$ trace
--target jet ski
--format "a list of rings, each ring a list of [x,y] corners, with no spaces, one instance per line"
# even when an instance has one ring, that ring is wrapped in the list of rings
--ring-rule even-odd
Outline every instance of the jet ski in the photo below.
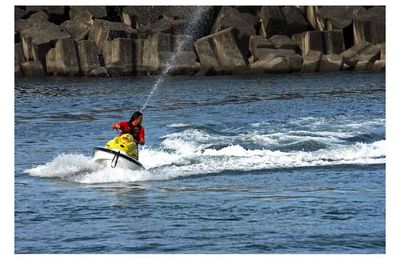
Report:
[[[95,147],[93,153],[93,161],[104,166],[114,168],[123,168],[133,170],[138,170],[145,169],[142,164],[138,161],[138,157],[137,144],[133,141],[133,137],[129,134],[125,134],[116,137],[108,142],[105,147]]]
[[[113,168],[124,168],[132,170],[139,170],[144,169],[143,165],[137,160],[129,156],[124,152],[117,149],[111,149],[100,147],[95,147],[94,150],[93,158],[94,162]]]

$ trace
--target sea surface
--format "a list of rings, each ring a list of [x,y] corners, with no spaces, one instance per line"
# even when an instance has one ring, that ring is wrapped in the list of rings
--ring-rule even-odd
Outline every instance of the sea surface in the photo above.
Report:
[[[147,169],[140,171],[104,168],[91,161],[93,147],[102,146],[117,134],[111,127],[112,123],[128,119],[132,113],[142,107],[157,78],[122,78],[104,79],[70,78],[17,79],[15,83],[15,253],[269,253],[385,253],[385,74],[355,73],[335,73],[331,74],[198,77],[173,77],[165,79],[152,96],[144,112],[146,143],[140,150],[139,160]]]

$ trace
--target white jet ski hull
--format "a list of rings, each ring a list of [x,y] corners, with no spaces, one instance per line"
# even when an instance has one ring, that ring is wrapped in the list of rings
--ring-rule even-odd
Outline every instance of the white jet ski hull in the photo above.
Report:
[[[93,161],[102,165],[104,165],[111,168],[123,168],[133,170],[139,170],[144,169],[143,165],[139,162],[133,158],[130,157],[124,152],[116,150],[111,150],[106,148],[98,147],[94,147]]]

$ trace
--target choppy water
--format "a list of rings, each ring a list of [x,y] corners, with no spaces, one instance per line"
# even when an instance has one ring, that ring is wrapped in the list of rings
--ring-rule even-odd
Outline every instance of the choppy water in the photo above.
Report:
[[[140,109],[156,79],[76,79],[16,80],[15,92],[15,253],[385,253],[385,74],[363,74],[341,73],[318,75],[269,75],[253,77],[174,77],[166,80],[152,97],[145,112],[146,145],[140,149],[140,161],[147,168],[143,172],[117,169],[103,169],[91,161],[92,147],[103,145],[117,133],[110,128],[113,122],[128,119],[132,111]]]

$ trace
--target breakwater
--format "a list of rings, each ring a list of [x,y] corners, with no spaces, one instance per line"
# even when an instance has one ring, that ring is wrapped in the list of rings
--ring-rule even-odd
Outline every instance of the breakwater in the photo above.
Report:
[[[201,7],[189,6],[15,6],[15,76],[81,76],[104,77],[159,75],[166,71],[168,75],[189,75],[198,74],[207,75],[264,73],[325,72],[348,70],[365,71],[385,71],[385,6],[227,6]],[[199,8],[203,9],[197,22],[198,30],[193,31],[187,30],[191,19]]]

